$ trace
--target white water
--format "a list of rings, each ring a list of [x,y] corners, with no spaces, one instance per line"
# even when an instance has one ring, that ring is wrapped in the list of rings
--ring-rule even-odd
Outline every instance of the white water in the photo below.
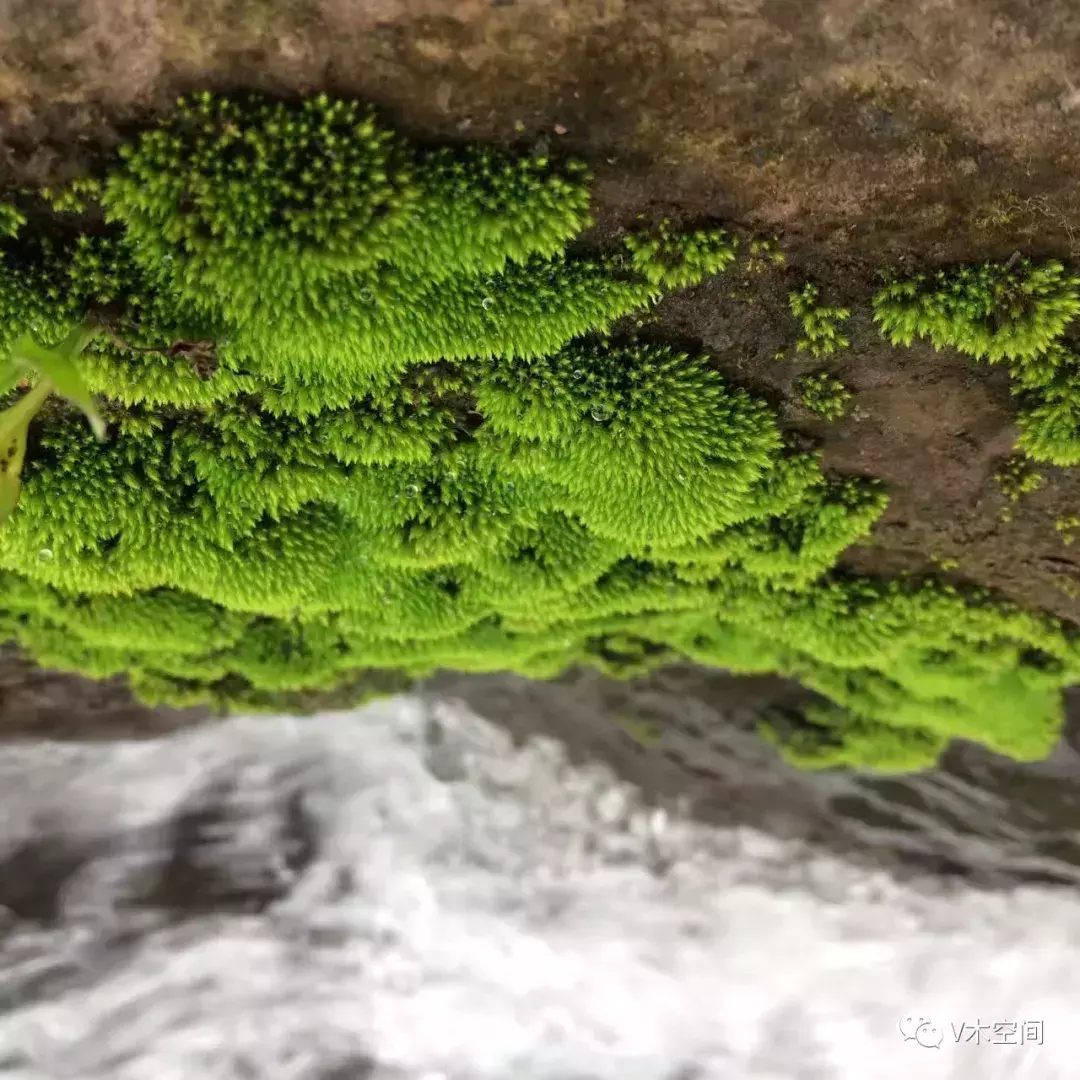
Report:
[[[304,719],[237,719],[146,744],[0,747],[0,868],[6,847],[47,834],[91,855],[63,889],[61,925],[42,931],[21,922],[0,947],[0,1061],[2,1080],[653,1080],[1053,1080],[1076,1076],[1080,1033],[1080,901],[1074,893],[1031,888],[1003,895],[908,886],[745,829],[716,830],[642,808],[607,772],[569,768],[551,743],[516,751],[498,730],[456,705],[437,706],[443,741],[434,747],[424,703],[405,697],[357,711]],[[226,805],[231,821],[206,858],[238,881],[278,881],[282,897],[262,912],[213,910],[170,925],[147,897],[175,839],[169,828],[181,805]],[[290,795],[299,798],[319,840],[315,857],[295,875],[285,866],[280,832]],[[957,1046],[954,1032],[978,1023],[1042,1023],[1042,1044],[1004,1045],[990,1032]]]

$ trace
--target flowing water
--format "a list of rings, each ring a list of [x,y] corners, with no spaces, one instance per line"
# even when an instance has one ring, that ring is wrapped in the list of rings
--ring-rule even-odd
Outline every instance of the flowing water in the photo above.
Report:
[[[1072,882],[1073,770],[1069,751],[1026,771],[959,747],[949,768],[903,781],[792,774],[753,734],[746,716],[706,676],[673,673],[633,690],[581,675],[546,688],[511,679],[438,679],[421,693],[320,717],[219,720],[145,741],[7,743],[0,750],[0,1076],[6,1080],[648,1080],[834,1080],[1062,1078],[1075,1076],[1074,1016],[1080,1001],[1080,906]],[[645,751],[614,729],[628,708],[671,723],[659,746]]]

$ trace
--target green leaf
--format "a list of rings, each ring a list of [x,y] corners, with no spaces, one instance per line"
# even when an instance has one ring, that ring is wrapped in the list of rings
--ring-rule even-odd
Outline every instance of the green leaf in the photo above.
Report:
[[[38,344],[28,335],[24,335],[15,344],[12,355],[14,360],[36,369],[53,385],[59,394],[82,410],[98,440],[103,440],[106,432],[106,426],[73,360],[86,346],[97,332],[93,329],[80,324],[55,348],[47,348]]]
[[[29,424],[53,389],[47,381],[43,381],[17,402],[0,414],[0,523],[6,521],[18,504],[21,491],[21,472],[25,454]]]

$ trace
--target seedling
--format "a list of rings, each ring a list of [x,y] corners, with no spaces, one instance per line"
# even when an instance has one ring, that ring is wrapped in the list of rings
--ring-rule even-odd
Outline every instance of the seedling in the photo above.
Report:
[[[0,414],[0,523],[6,521],[18,504],[21,492],[21,474],[30,424],[49,396],[55,392],[80,408],[87,418],[96,437],[103,441],[105,434],[105,425],[74,362],[97,331],[80,324],[55,348],[42,347],[26,334],[16,343],[6,364],[0,371],[0,393],[6,394],[24,381],[27,374],[36,374],[37,380],[27,393]]]

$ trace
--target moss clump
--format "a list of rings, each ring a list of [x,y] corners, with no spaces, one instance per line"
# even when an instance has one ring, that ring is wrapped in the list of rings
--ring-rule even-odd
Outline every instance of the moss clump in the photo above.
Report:
[[[1069,515],[1055,520],[1054,526],[1055,530],[1059,535],[1063,544],[1068,547],[1073,543],[1076,537],[1077,530],[1080,530],[1080,516],[1074,515]]]
[[[890,768],[929,765],[949,737],[968,738],[1024,760],[1036,760],[1048,753],[1060,727],[1060,688],[1076,679],[1080,654],[1075,634],[1057,620],[1034,615],[995,601],[984,592],[924,582],[831,581],[810,590],[763,597],[737,587],[715,624],[700,623],[693,641],[683,640],[682,652],[696,660],[750,672],[778,670],[795,677],[832,700],[838,708],[826,730],[811,727],[785,748],[795,760],[814,767],[838,763],[884,764],[881,757],[888,750]]]
[[[667,289],[679,288],[699,283],[706,277],[726,270],[737,256],[738,241],[721,230],[700,230],[690,233],[672,233],[670,221],[664,220],[653,230],[639,232],[627,237],[625,242],[634,270],[655,286]]]
[[[893,344],[910,345],[917,336],[928,339],[937,350],[948,346],[989,362],[1007,362],[1012,380],[1012,392],[1020,398],[1018,451],[1034,461],[1063,466],[1080,465],[1080,361],[1062,339],[1080,309],[1080,278],[1067,273],[1061,262],[1034,264],[1025,259],[965,267],[890,283],[874,299],[875,319]]]
[[[935,349],[951,347],[992,363],[1004,360],[1024,363],[1045,354],[1080,310],[1080,279],[1067,273],[1058,261],[1036,265],[1025,259],[1010,263],[986,263],[890,283],[874,297],[874,318],[892,344],[909,345],[918,337],[928,339]]]
[[[745,267],[746,274],[755,275],[764,273],[771,268],[780,267],[786,264],[787,257],[779,245],[779,241],[775,237],[770,239],[755,239],[750,241]]]
[[[0,337],[7,348],[23,333],[52,346],[86,318],[101,328],[76,365],[110,421],[110,439],[98,446],[75,414],[54,409],[33,432],[20,507],[0,532],[0,625],[42,663],[102,677],[124,672],[147,700],[263,709],[333,690],[343,700],[448,668],[553,677],[578,663],[626,678],[682,657],[743,671],[776,671],[801,679],[835,701],[847,722],[815,720],[817,757],[806,735],[792,753],[800,759],[911,765],[959,733],[1029,758],[1047,749],[1058,723],[1058,689],[1076,676],[1077,650],[1066,629],[930,583],[913,590],[832,576],[838,555],[873,526],[887,500],[876,483],[825,476],[817,455],[787,453],[770,409],[720,376],[708,358],[614,334],[617,320],[731,265],[735,242],[721,232],[642,231],[621,251],[584,258],[566,247],[588,220],[588,177],[582,167],[476,148],[455,151],[415,149],[359,106],[318,96],[291,103],[197,95],[125,150],[117,168],[76,196],[102,202],[107,222],[80,236],[69,221],[55,242],[17,235],[0,247]],[[809,340],[838,347],[840,314],[804,291]]]
[[[0,203],[0,237],[15,237],[26,223],[26,217],[17,207],[9,203]]]
[[[819,372],[804,377],[796,382],[797,389],[803,406],[816,415],[829,420],[842,419],[852,395],[842,381],[826,372]]]
[[[477,404],[487,421],[484,444],[489,453],[528,481],[545,485],[555,506],[581,519],[596,534],[636,548],[685,543],[756,515],[760,503],[759,484],[776,462],[781,445],[780,434],[766,405],[730,388],[704,361],[665,348],[600,341],[577,344],[535,362],[493,364],[477,389]]]
[[[1080,361],[1071,351],[1058,347],[1048,354],[1040,368],[1030,365],[1020,374],[1015,389],[1022,402],[1017,421],[1020,431],[1017,448],[1034,461],[1066,467],[1080,464]]]
[[[1045,485],[1045,477],[1033,469],[1029,462],[1020,456],[1014,456],[1004,463],[995,473],[995,479],[998,483],[1002,493],[1010,502],[1016,502],[1023,496],[1039,490]]]
[[[216,328],[224,370],[251,372],[277,384],[322,384],[323,394],[350,394],[383,378],[396,378],[409,363],[478,355],[535,355],[643,305],[653,293],[644,278],[621,282],[600,265],[558,259],[566,243],[589,223],[587,176],[576,164],[560,168],[543,158],[514,158],[483,146],[454,154],[416,151],[359,105],[318,95],[293,104],[200,95],[182,102],[175,117],[125,149],[123,167],[110,174],[101,197],[109,219],[123,227],[123,238],[141,271]]]
[[[802,289],[789,293],[789,303],[793,315],[801,321],[803,334],[797,343],[797,349],[819,358],[831,355],[850,345],[850,339],[841,333],[840,324],[851,316],[851,312],[848,308],[826,306],[821,303],[819,287],[808,282]]]

